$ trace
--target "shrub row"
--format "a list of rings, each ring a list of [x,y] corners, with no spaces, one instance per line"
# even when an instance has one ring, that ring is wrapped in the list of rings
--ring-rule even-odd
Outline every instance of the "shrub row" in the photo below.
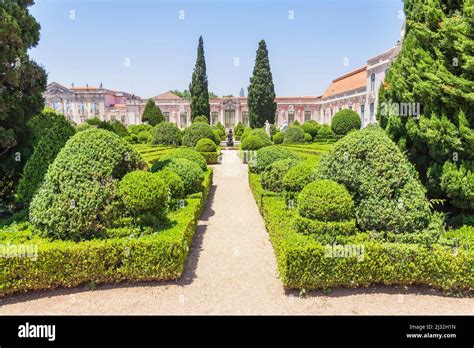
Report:
[[[124,237],[91,240],[82,242],[58,241],[51,241],[32,235],[31,231],[18,231],[18,226],[13,226],[17,231],[0,232],[0,242],[4,245],[26,243],[38,246],[36,258],[20,257],[0,257],[0,295],[4,295],[31,290],[47,289],[59,287],[73,287],[85,283],[95,283],[118,282],[125,280],[132,281],[167,280],[179,278],[183,271],[197,223],[205,204],[212,182],[212,170],[207,170],[204,175],[203,190],[189,198],[185,207],[170,214],[170,220],[176,222],[174,226],[161,230],[157,233],[149,234],[136,238],[129,238],[130,230],[126,230]]]

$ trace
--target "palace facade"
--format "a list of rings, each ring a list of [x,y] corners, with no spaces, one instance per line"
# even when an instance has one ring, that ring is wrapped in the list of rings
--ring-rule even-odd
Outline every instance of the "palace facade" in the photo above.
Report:
[[[277,108],[275,120],[278,126],[288,125],[297,120],[300,124],[311,119],[323,124],[330,124],[332,118],[339,110],[347,108],[354,110],[360,115],[363,127],[376,122],[375,115],[379,88],[389,67],[400,51],[401,43],[387,51],[368,60],[367,64],[333,80],[322,96],[276,97]],[[129,93],[104,89],[101,83],[99,87],[84,86],[80,87],[71,86],[67,87],[53,81],[48,85],[44,94],[46,105],[64,114],[77,124],[83,123],[89,118],[97,117],[102,120],[118,120],[126,125],[141,124],[141,117],[147,100]],[[223,97],[210,99],[210,105],[211,113],[210,117],[211,125],[220,122],[227,128],[232,128],[239,122],[249,124],[247,101],[246,97]],[[170,92],[153,97],[156,104],[162,111],[167,121],[174,122],[182,128],[190,124],[190,118],[191,110],[189,101]]]

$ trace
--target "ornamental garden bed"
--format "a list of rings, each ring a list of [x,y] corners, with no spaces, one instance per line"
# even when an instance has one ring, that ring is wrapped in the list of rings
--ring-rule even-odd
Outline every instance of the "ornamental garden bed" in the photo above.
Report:
[[[467,226],[454,230],[446,230],[439,215],[431,211],[422,189],[402,154],[379,130],[374,128],[353,133],[335,144],[333,149],[318,162],[306,159],[303,154],[285,147],[273,146],[258,150],[254,161],[249,164],[249,184],[264,220],[277,258],[279,274],[285,287],[309,290],[337,287],[358,287],[378,284],[391,285],[425,285],[448,291],[468,292],[474,290],[474,228]],[[300,157],[301,162],[295,161],[295,155]]]

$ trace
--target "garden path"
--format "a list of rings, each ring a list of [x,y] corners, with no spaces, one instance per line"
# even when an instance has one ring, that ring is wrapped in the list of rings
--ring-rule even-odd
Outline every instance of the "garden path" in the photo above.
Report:
[[[92,291],[83,288],[54,290],[16,295],[0,301],[0,314],[145,314],[149,315],[164,314],[314,314],[318,315],[353,314],[472,314],[474,299],[442,296],[438,291],[423,288],[411,288],[407,291],[399,287],[373,287],[366,289],[335,289],[331,293],[311,292],[305,298],[299,297],[297,292],[284,290],[277,274],[277,266],[272,246],[247,181],[247,166],[240,163],[236,151],[224,151],[222,164],[214,166],[214,185],[193,241],[185,273],[178,281],[103,285]]]

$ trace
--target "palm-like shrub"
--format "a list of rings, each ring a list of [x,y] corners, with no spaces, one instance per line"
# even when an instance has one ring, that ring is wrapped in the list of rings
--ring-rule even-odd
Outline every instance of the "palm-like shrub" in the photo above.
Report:
[[[43,183],[34,197],[30,206],[30,219],[34,226],[48,236],[54,238],[77,240],[87,239],[100,232],[112,223],[116,212],[114,206],[117,199],[117,183],[128,172],[145,167],[140,156],[128,143],[112,132],[93,128],[78,133],[69,139],[48,169]]]
[[[175,146],[176,147],[181,145],[182,134],[178,127],[177,127],[175,123],[167,122],[162,122],[155,127],[152,132],[151,145]]]
[[[337,112],[333,118],[331,122],[331,128],[333,132],[337,135],[346,135],[350,131],[356,129],[361,129],[361,120],[358,114],[354,111],[350,109],[344,109]]]

